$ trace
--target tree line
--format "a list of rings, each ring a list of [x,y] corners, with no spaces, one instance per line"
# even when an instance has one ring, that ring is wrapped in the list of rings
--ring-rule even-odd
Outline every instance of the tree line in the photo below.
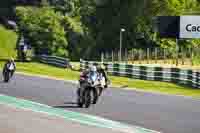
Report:
[[[119,49],[119,41],[120,29],[123,28],[127,30],[123,34],[123,48],[129,49],[136,48],[150,48],[155,47],[166,48],[174,50],[176,46],[176,42],[175,39],[165,39],[159,38],[158,34],[154,30],[154,23],[153,18],[156,16],[164,16],[187,15],[189,14],[194,15],[200,15],[200,0],[124,0],[41,0],[39,6],[19,6],[15,7],[15,13],[17,17],[17,22],[19,26],[19,31],[26,36],[33,47],[38,54],[48,50],[48,54],[66,57],[68,57],[74,60],[78,59],[81,57],[90,59],[91,58],[97,59],[102,51],[110,51]],[[180,40],[179,44],[184,47],[198,47],[200,42],[197,38],[192,40]]]

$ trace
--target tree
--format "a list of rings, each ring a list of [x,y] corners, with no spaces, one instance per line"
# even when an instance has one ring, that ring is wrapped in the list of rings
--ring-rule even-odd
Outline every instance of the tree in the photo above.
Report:
[[[61,22],[62,16],[58,13],[54,12],[54,10],[48,7],[38,8],[34,8],[28,7],[26,8],[22,7],[17,7],[19,8],[16,8],[18,18],[19,16],[19,21],[20,29],[23,33],[30,41],[31,44],[35,49],[36,54],[47,53],[51,55],[53,55],[64,56],[64,57],[68,56],[67,46],[68,44],[65,34],[66,34],[63,27],[60,22]]]
[[[50,49],[51,53],[57,53],[55,49],[59,47],[58,53],[63,53],[62,50],[67,49],[71,58],[77,58],[81,57],[83,52],[85,57],[97,57],[100,52],[104,50],[108,50],[119,49],[119,35],[121,27],[127,29],[123,34],[123,48],[133,48],[160,47],[165,47],[174,49],[176,44],[174,39],[165,39],[159,38],[153,30],[153,18],[160,15],[167,16],[190,14],[200,14],[200,8],[198,0],[148,0],[43,0],[51,3],[42,9],[36,8],[27,8],[21,9],[21,13],[18,13],[21,19],[20,24],[30,37],[30,38],[34,44],[40,47],[44,47]],[[197,45],[198,41],[191,40],[189,45]],[[184,40],[179,43],[185,44]],[[48,40],[48,42],[44,43],[44,40]],[[60,46],[65,43],[64,47]],[[39,32],[42,36],[38,36]],[[58,36],[60,32],[62,36]],[[59,40],[63,40],[60,44]],[[35,12],[32,10],[38,10]],[[56,31],[56,27],[58,27]]]

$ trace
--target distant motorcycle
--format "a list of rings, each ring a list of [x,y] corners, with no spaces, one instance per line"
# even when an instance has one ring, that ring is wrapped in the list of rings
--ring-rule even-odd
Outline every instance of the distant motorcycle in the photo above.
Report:
[[[83,107],[84,104],[86,108],[90,108],[88,107],[92,104],[90,103],[95,104],[96,104],[100,95],[100,91],[101,83],[99,81],[98,76],[97,74],[89,75],[81,74],[79,82],[78,94],[78,98],[77,102],[79,107]]]
[[[9,82],[9,81],[12,76],[11,72],[9,70],[5,70],[3,73],[4,82]]]
[[[9,82],[9,81],[13,75],[15,71],[16,67],[15,63],[13,62],[11,61],[13,60],[9,61],[4,65],[3,72],[3,78],[4,82]]]

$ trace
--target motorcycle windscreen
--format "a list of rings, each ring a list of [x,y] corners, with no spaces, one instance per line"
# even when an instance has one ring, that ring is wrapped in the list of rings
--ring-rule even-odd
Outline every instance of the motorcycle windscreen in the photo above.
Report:
[[[96,73],[92,73],[90,76],[90,78],[94,83],[97,79],[97,74]]]

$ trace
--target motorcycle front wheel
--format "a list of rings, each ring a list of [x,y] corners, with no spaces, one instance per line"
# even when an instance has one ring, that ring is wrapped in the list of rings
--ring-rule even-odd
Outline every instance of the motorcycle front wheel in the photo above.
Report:
[[[78,106],[78,107],[82,108],[83,106],[83,100],[82,102],[81,98],[78,98],[77,102]]]
[[[82,108],[84,103],[83,98],[81,94],[81,88],[78,88],[77,93],[77,103],[78,107]]]
[[[89,108],[91,103],[91,94],[90,90],[85,90],[84,95],[85,108]]]
[[[99,96],[99,92],[98,88],[94,88],[93,91],[93,104],[96,104],[98,100]]]
[[[9,72],[5,72],[4,77],[4,82],[7,82],[5,83],[9,82],[10,75]]]

